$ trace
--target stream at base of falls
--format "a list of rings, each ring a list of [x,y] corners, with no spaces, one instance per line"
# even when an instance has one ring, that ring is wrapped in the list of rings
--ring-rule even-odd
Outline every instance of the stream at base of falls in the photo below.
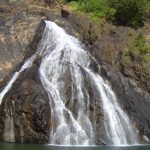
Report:
[[[112,146],[84,146],[86,147],[78,146],[59,146],[45,145],[47,144],[43,145],[38,144],[36,145],[24,144],[20,144],[4,143],[0,143],[0,150],[150,150],[150,145],[145,145],[129,146],[120,146],[122,147],[116,146],[118,147]]]

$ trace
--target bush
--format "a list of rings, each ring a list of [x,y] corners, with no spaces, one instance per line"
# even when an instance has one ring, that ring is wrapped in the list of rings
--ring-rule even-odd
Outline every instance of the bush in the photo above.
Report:
[[[134,47],[136,48],[133,48],[141,54],[145,54],[150,52],[150,46],[146,44],[146,42],[142,34],[138,34],[134,41]]]
[[[110,8],[114,9],[115,11],[113,18],[109,17],[110,14],[108,12],[107,16],[109,19],[113,19],[113,21],[119,24],[124,25],[129,25],[135,27],[141,26],[142,24],[143,19],[146,6],[146,4],[147,0],[141,0],[143,1],[139,0],[108,0],[108,4]]]
[[[82,10],[88,13],[92,13],[97,16],[104,17],[106,14],[108,10],[109,9],[107,4],[107,0],[85,0],[82,2],[80,1],[81,10]]]
[[[120,25],[127,25],[132,26],[136,28],[142,25],[143,19],[146,12],[150,6],[150,0],[76,0],[76,2],[80,5],[80,9],[88,13],[92,13],[97,16],[101,17],[105,17],[105,18],[114,22]],[[65,0],[70,2],[73,0]]]

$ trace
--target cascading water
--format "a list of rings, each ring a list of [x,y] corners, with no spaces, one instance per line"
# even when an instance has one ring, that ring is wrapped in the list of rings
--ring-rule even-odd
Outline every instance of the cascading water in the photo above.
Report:
[[[28,68],[32,66],[32,63],[36,57],[36,55],[33,55],[32,57],[27,60],[18,72],[15,72],[15,73],[11,79],[3,90],[0,94],[0,105],[2,101],[7,92],[10,90],[13,84],[16,80],[21,72],[22,72],[27,68]]]
[[[92,100],[88,91],[84,83],[84,79],[87,78],[93,88],[90,92],[96,93],[96,98],[99,98],[99,103],[102,107],[104,118],[103,122],[105,129],[105,138],[109,139],[109,144],[116,145],[121,145],[134,144],[138,143],[138,138],[137,134],[130,121],[128,116],[121,108],[113,91],[108,83],[101,76],[90,69],[90,65],[92,58],[88,53],[81,45],[79,41],[75,38],[65,33],[65,31],[54,23],[55,22],[45,21],[46,25],[43,35],[42,39],[39,44],[37,52],[23,65],[20,71],[15,74],[4,89],[0,94],[0,102],[1,102],[6,93],[10,90],[12,85],[23,70],[31,66],[37,54],[42,56],[42,62],[39,69],[40,77],[42,83],[49,96],[49,100],[51,108],[51,117],[52,127],[50,135],[50,144],[75,145],[95,145],[95,126],[91,120],[90,108],[90,104]],[[68,95],[67,89],[70,89]]]
[[[102,102],[104,115],[104,122],[106,133],[106,137],[112,138],[111,140],[111,144],[114,145],[123,145],[134,144],[138,143],[138,137],[135,130],[132,126],[128,117],[126,113],[122,110],[117,101],[117,99],[109,84],[104,81],[101,76],[97,75],[96,75],[92,72],[90,70],[86,69],[87,71],[90,75],[90,80],[91,80],[98,91],[99,96]]]

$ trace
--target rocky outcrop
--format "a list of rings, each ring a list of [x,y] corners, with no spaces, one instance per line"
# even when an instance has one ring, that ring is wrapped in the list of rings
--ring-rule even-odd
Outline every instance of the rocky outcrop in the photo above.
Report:
[[[52,13],[49,8],[47,8],[31,5],[27,10],[23,10],[13,13],[4,1],[5,10],[0,5],[0,11],[5,16],[0,16],[2,18],[0,21],[0,79],[1,83],[0,90],[1,91],[14,72],[19,69],[23,62],[37,50],[38,44],[41,38],[44,27],[43,23],[40,24],[41,20],[46,18],[55,22],[65,29],[67,32],[81,40],[88,48],[91,55],[95,57],[97,61],[90,64],[90,66],[95,72],[100,73],[103,77],[109,81],[119,100],[122,107],[131,117],[132,122],[138,127],[142,141],[145,134],[150,140],[150,121],[149,117],[150,113],[149,109],[150,103],[150,97],[148,92],[150,92],[150,78],[149,65],[143,58],[131,53],[126,57],[124,53],[128,47],[128,40],[130,29],[126,27],[119,27],[111,26],[107,23],[104,23],[105,26],[95,26],[87,17],[69,14],[62,19],[58,12]],[[32,67],[22,72],[10,91],[6,95],[0,108],[0,141],[30,143],[48,143],[51,127],[51,115],[48,95],[42,86],[39,76],[38,68],[40,64],[40,56],[34,63]],[[103,134],[103,125],[102,127],[103,114],[98,100],[93,98],[95,93],[91,93],[91,86],[86,76],[84,82],[86,89],[90,95],[90,99],[94,101],[90,105],[90,114],[95,113],[96,120],[90,116],[91,122],[95,122],[96,130],[96,138]],[[71,90],[68,84],[65,88],[68,97],[66,104],[68,108],[72,110],[76,114],[76,106],[72,106],[69,102],[69,98]],[[103,144],[103,139],[98,138],[94,141],[98,144]],[[67,78],[70,75],[66,75],[66,80],[68,79],[68,83],[71,81]],[[96,63],[101,64],[100,70]],[[13,3],[17,8],[17,3]]]
[[[149,93],[150,91],[150,65],[149,60],[150,56],[149,52],[147,55],[143,56],[142,54],[138,54],[133,48],[134,43],[133,42],[134,39],[137,34],[143,34],[147,43],[150,43],[149,34],[150,36],[150,23],[149,21],[145,21],[145,26],[135,31],[135,30],[129,27],[119,26],[115,26],[111,24],[110,24],[104,20],[101,20],[101,22],[97,22],[95,23],[88,17],[83,14],[79,14],[75,12],[75,13],[71,14],[68,19],[72,24],[77,31],[82,35],[82,42],[89,46],[91,54],[96,58],[99,62],[102,61],[121,72],[124,76],[129,78],[133,80],[137,83],[138,86]]]
[[[109,81],[118,98],[120,103],[122,107],[129,115],[134,125],[139,129],[140,135],[140,140],[144,142],[143,137],[147,136],[150,140],[149,132],[150,128],[149,110],[150,102],[150,94],[149,96],[150,88],[149,84],[150,78],[150,69],[149,71],[150,66],[149,62],[141,55],[134,53],[130,47],[130,41],[134,37],[130,34],[135,34],[135,31],[133,29],[126,27],[119,27],[113,26],[105,22],[104,22],[99,26],[95,26],[94,24],[88,17],[71,14],[68,19],[71,22],[73,27],[80,33],[80,37],[81,41],[87,45],[91,54],[96,58],[97,62],[101,65],[100,72],[99,72],[95,61],[91,66],[94,70],[94,71],[98,72],[105,78]],[[139,29],[139,31],[136,31],[137,33],[142,32],[148,38],[147,34],[149,34],[149,27],[146,26],[144,29]],[[100,110],[97,109],[102,119],[103,115]],[[147,42],[150,39],[146,38]],[[97,121],[97,123],[100,128],[100,125]],[[92,93],[91,94],[91,100],[92,98]],[[125,54],[128,52],[128,55]],[[88,87],[88,83],[86,87]]]
[[[25,13],[27,12],[21,12],[16,15],[11,17],[10,17],[6,20],[1,20],[3,21],[0,25],[0,81],[2,81],[5,76],[9,74],[12,69],[19,63],[23,61],[24,57],[24,56],[27,52],[29,44],[31,43],[40,22],[41,18],[37,16],[38,17],[29,16]]]
[[[0,108],[0,141],[11,142],[34,143],[48,143],[49,139],[49,130],[51,125],[50,116],[50,111],[49,100],[47,95],[43,88],[39,79],[38,72],[38,67],[40,60],[40,58],[36,60],[34,65],[30,68],[24,71],[15,83],[12,88],[12,89],[4,99],[3,103]],[[32,13],[34,11],[24,10],[23,5],[20,9],[20,3],[13,3],[10,6],[5,0],[0,7],[1,16],[0,27],[0,78],[1,86],[0,91],[2,91],[4,87],[10,79],[14,73],[14,72],[19,70],[22,64],[29,57],[37,50],[38,44],[42,36],[44,28],[44,24],[40,21],[44,18],[40,8],[39,13]],[[16,11],[13,10],[16,6]]]
[[[106,79],[110,82],[112,88],[115,92],[122,107],[128,114],[130,116],[131,120],[133,123],[139,130],[141,141],[143,141],[144,143],[143,136],[144,136],[148,137],[150,140],[150,119],[149,117],[150,113],[149,109],[150,105],[150,95],[146,92],[140,89],[137,84],[133,80],[126,78],[119,72],[111,69],[105,65],[102,64],[100,70],[100,74]]]
[[[20,76],[13,86],[10,91],[4,99],[2,104],[0,108],[0,140],[3,141],[7,142],[38,143],[48,143],[49,139],[49,130],[51,125],[49,99],[47,94],[44,90],[39,79],[38,65],[34,64],[32,67],[24,71]]]

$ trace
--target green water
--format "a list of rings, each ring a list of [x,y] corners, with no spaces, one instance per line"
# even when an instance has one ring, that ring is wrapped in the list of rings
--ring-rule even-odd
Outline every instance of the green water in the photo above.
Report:
[[[99,146],[83,147],[79,147],[81,146],[75,147],[69,146],[65,147],[67,146],[59,146],[43,145],[38,145],[22,144],[12,144],[4,143],[0,143],[0,150],[150,150],[150,145],[146,145],[134,146],[123,147],[122,145],[122,147],[106,146]]]

